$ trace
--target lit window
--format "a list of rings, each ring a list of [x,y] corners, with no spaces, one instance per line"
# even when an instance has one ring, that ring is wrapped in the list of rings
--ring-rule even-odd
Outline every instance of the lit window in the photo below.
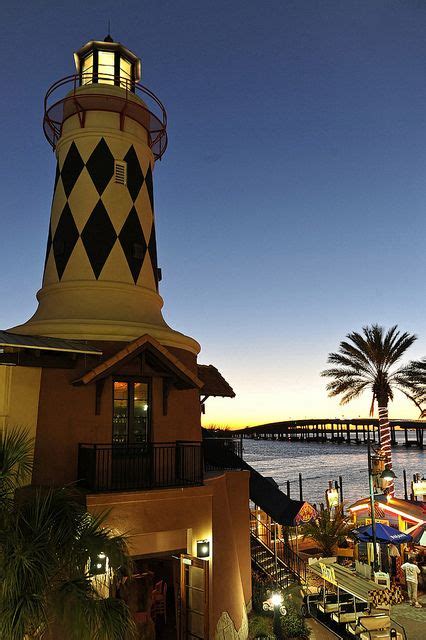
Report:
[[[82,61],[82,77],[81,84],[83,85],[92,83],[93,79],[93,53],[91,53]]]
[[[110,84],[114,85],[114,77],[115,73],[114,60],[114,52],[104,51],[99,51],[98,56],[98,82],[104,84]]]
[[[120,56],[120,87],[131,89],[132,71],[132,66],[130,62],[126,59]]]

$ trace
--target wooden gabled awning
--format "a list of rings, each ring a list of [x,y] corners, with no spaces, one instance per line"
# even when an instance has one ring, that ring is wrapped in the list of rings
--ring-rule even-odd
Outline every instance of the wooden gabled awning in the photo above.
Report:
[[[198,376],[203,383],[200,393],[207,397],[212,396],[228,397],[232,398],[235,397],[235,393],[230,385],[223,377],[216,367],[212,365],[198,365]]]
[[[146,359],[151,361],[156,366],[171,377],[176,387],[181,389],[200,388],[203,386],[203,382],[174,355],[150,335],[146,334],[136,339],[114,354],[87,371],[80,377],[72,382],[76,385],[85,385],[99,381],[111,375],[126,363],[134,359],[139,356],[145,355]]]

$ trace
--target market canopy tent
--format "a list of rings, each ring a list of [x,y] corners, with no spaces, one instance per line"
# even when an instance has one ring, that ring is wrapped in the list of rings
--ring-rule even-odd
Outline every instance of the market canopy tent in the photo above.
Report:
[[[398,544],[410,542],[412,541],[412,536],[404,533],[394,528],[377,522],[375,526],[376,541],[380,543],[389,543]],[[363,542],[373,542],[373,535],[372,524],[368,525],[365,525],[353,530],[352,532],[358,541]]]

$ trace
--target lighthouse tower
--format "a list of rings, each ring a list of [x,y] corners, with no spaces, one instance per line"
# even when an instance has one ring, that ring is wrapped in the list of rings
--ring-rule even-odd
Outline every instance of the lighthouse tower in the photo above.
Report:
[[[76,74],[57,81],[48,91],[45,100],[44,133],[55,151],[57,162],[42,288],[37,294],[38,308],[31,319],[9,331],[21,334],[94,341],[127,342],[147,333],[163,344],[197,354],[200,348],[195,340],[172,329],[164,321],[161,310],[163,302],[158,290],[161,273],[157,263],[153,186],[154,162],[162,156],[167,146],[166,113],[162,104],[151,91],[141,85],[141,61],[136,55],[107,35],[104,41],[90,41],[75,54]]]

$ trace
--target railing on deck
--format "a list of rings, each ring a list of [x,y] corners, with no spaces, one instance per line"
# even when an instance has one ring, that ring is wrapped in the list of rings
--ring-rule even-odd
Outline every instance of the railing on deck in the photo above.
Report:
[[[274,524],[273,526],[263,520],[253,511],[250,512],[250,527],[252,536],[260,541],[275,554],[275,543],[277,556],[285,565],[291,574],[301,582],[305,583],[307,579],[307,568],[305,560],[294,551],[289,544],[284,541],[284,539],[277,536],[276,543],[275,542]]]
[[[92,491],[100,492],[105,491],[136,490],[200,485],[203,481],[203,464],[201,443],[197,442],[178,441],[171,443],[111,444],[79,444],[78,459],[78,478],[82,486]]]
[[[236,470],[241,468],[240,464],[243,453],[242,437],[229,438],[221,437],[204,437],[203,442],[205,465],[206,471],[221,469],[222,470]]]

